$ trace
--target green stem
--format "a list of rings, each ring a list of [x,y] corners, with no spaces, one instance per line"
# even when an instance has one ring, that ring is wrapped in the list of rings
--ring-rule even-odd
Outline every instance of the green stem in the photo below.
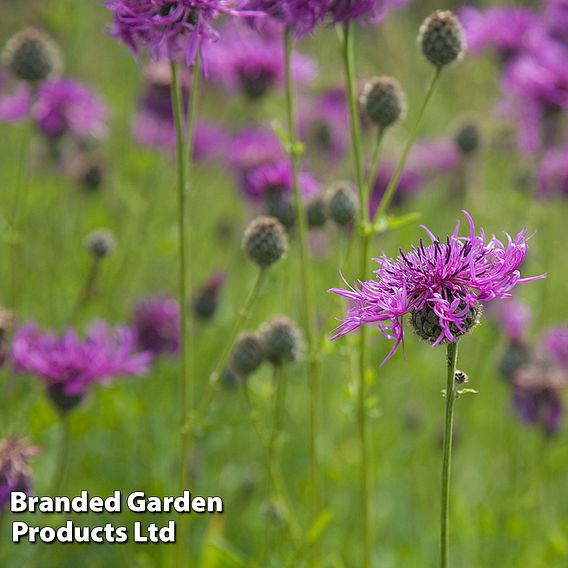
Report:
[[[376,225],[379,220],[383,219],[394,196],[397,188],[410,151],[416,139],[428,106],[438,83],[439,78],[441,74],[441,68],[437,68],[428,87],[418,118],[412,129],[394,173],[381,200],[380,204],[373,219],[373,225]]]
[[[295,213],[300,251],[301,277],[303,298],[304,316],[307,327],[307,338],[309,353],[310,442],[311,472],[311,479],[313,506],[315,511],[319,511],[320,505],[320,488],[318,447],[319,425],[318,415],[319,409],[319,363],[317,351],[317,331],[315,305],[313,298],[312,273],[309,255],[307,235],[307,220],[301,196],[299,178],[299,157],[295,104],[295,98],[292,71],[292,60],[293,34],[291,29],[287,28],[284,35],[286,102],[287,118],[289,137],[289,151],[293,177],[293,190]]]
[[[449,564],[449,512],[450,490],[451,466],[454,408],[455,400],[455,377],[458,349],[457,343],[448,343],[447,348],[447,377],[446,398],[445,421],[443,451],[442,486],[441,503],[441,529],[440,552],[440,564],[441,568],[448,568]]]
[[[93,295],[97,278],[99,272],[101,259],[94,256],[81,293],[77,302],[75,310],[75,318],[84,309]]]
[[[258,296],[264,282],[266,270],[260,269],[257,274],[255,283],[245,303],[240,311],[239,316],[234,325],[228,340],[216,365],[210,376],[204,395],[194,417],[189,416],[183,429],[190,435],[194,425],[199,424],[205,415],[213,398],[223,372],[228,364],[231,355],[237,338],[247,321],[252,307]]]
[[[51,485],[50,495],[55,496],[60,495],[65,478],[70,450],[70,416],[67,414],[61,416],[60,425],[61,432],[58,453],[56,460],[53,477]]]

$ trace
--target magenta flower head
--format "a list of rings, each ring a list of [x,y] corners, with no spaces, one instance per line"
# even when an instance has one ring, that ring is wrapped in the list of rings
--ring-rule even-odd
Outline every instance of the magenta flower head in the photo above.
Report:
[[[389,13],[408,4],[410,0],[332,0],[329,10],[333,23],[344,22],[358,20],[369,19],[376,22],[382,20]]]
[[[488,312],[493,315],[500,325],[508,339],[514,343],[521,344],[526,344],[526,332],[529,327],[532,320],[532,310],[525,304],[517,300],[510,299],[496,301],[488,303]]]
[[[329,8],[333,0],[250,0],[246,7],[263,14],[281,23],[283,27],[287,27],[293,30],[296,37],[301,37],[313,32],[317,26],[323,22],[326,17]]]
[[[125,327],[111,328],[103,322],[96,322],[87,331],[84,339],[70,328],[60,336],[42,332],[36,324],[27,324],[18,330],[13,338],[12,357],[16,373],[36,375],[46,383],[50,398],[58,410],[64,413],[75,407],[85,396],[90,386],[97,383],[105,384],[119,376],[133,376],[145,373],[151,360],[151,354],[136,352],[135,332]]]
[[[0,440],[0,514],[3,514],[8,507],[10,500],[10,496],[13,491],[19,491],[29,494],[32,486],[32,473],[28,463],[39,454],[39,448],[32,445],[30,441],[25,438],[15,437],[9,437]]]
[[[272,129],[265,127],[251,127],[243,130],[237,133],[233,138],[229,146],[227,158],[233,169],[241,176],[245,175],[253,169],[265,164],[273,164],[281,161],[285,159],[286,155],[278,138]]]
[[[240,92],[250,100],[260,99],[273,89],[283,89],[285,82],[284,58],[282,42],[279,38],[272,36],[263,36],[247,26],[231,21],[222,31],[219,41],[207,46],[208,78],[232,91]],[[293,52],[292,61],[292,72],[295,83],[304,84],[312,81],[316,73],[316,66],[310,58]]]
[[[466,6],[459,11],[459,16],[465,31],[468,47],[471,53],[477,53],[488,48],[494,48],[502,61],[507,61],[516,56],[527,47],[527,38],[529,34],[538,28],[541,24],[539,16],[530,9],[518,7],[497,7],[482,11],[472,7]]]
[[[113,12],[114,21],[113,36],[119,38],[137,55],[142,51],[147,51],[153,59],[166,58],[173,61],[182,57],[188,66],[192,65],[204,42],[216,40],[218,35],[213,26],[214,19],[223,14],[236,16],[256,15],[241,9],[245,2],[236,0],[113,0],[105,4]]]
[[[67,133],[81,140],[104,137],[106,133],[107,108],[98,97],[93,94],[88,87],[83,84],[66,79],[54,79],[43,83],[39,90],[36,103],[33,107],[33,116],[42,134],[50,139],[58,138]]]
[[[521,278],[519,268],[526,256],[529,238],[525,228],[513,238],[508,235],[506,245],[494,236],[488,239],[482,229],[477,236],[473,220],[468,213],[464,212],[469,224],[469,236],[459,236],[459,221],[452,235],[442,241],[434,236],[427,228],[423,227],[432,242],[426,245],[421,240],[419,245],[393,259],[383,256],[375,260],[379,265],[373,280],[358,283],[345,289],[333,289],[329,291],[350,300],[351,304],[346,317],[333,333],[335,339],[355,330],[363,324],[374,324],[386,338],[396,342],[385,360],[391,357],[404,340],[403,318],[408,314],[418,335],[436,346],[444,342],[455,342],[477,322],[480,302],[509,297],[516,285],[545,277]]]
[[[135,331],[135,336],[138,349],[144,352],[148,352],[156,356],[166,353],[175,354],[179,351],[180,343],[180,311],[178,302],[172,298],[164,297],[152,297],[138,304],[133,312],[132,326]]]
[[[537,175],[537,186],[539,198],[548,199],[555,197],[568,197],[568,145],[563,148],[555,148],[547,150],[540,163]]]
[[[551,36],[565,43],[568,42],[568,0],[547,0],[544,12],[544,22]]]
[[[546,331],[543,338],[543,345],[549,357],[568,372],[568,326],[550,328]]]

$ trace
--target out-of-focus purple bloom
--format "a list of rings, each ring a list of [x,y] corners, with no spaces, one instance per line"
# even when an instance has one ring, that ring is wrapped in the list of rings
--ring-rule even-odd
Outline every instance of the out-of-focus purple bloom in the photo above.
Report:
[[[488,310],[497,320],[503,329],[508,338],[513,342],[519,344],[524,344],[526,341],[526,331],[530,324],[532,319],[532,313],[529,307],[524,303],[511,299],[491,302],[488,305]]]
[[[328,12],[328,10],[333,0],[250,0],[246,7],[262,13],[269,17],[281,22],[284,27],[290,27],[298,38],[313,32],[317,26],[323,22]]]
[[[487,238],[482,228],[477,236],[473,221],[468,213],[464,212],[469,224],[469,236],[459,236],[459,221],[452,235],[442,242],[424,227],[432,242],[429,246],[421,243],[405,253],[401,250],[397,258],[391,259],[384,254],[375,260],[380,268],[374,272],[376,279],[364,282],[360,281],[346,289],[332,289],[331,291],[349,300],[351,304],[346,317],[334,332],[334,339],[353,331],[365,324],[374,324],[386,338],[396,342],[385,360],[389,359],[404,341],[403,318],[406,314],[412,314],[413,324],[418,317],[431,331],[430,339],[435,346],[443,342],[453,342],[470,328],[477,316],[479,302],[508,297],[516,285],[545,277],[521,278],[519,269],[525,258],[528,248],[528,237],[526,229],[521,230],[514,238],[507,235],[507,244],[502,243],[495,237]]]
[[[228,149],[228,160],[233,169],[240,175],[245,175],[252,170],[262,165],[269,164],[274,164],[285,159],[286,155],[281,143],[276,135],[270,128],[260,127],[254,127],[245,129],[237,133],[233,138]]]
[[[546,152],[541,160],[537,174],[538,196],[544,199],[549,199],[557,196],[568,197],[568,145],[567,147],[556,149],[551,149]]]
[[[285,76],[283,46],[280,39],[259,34],[249,27],[232,21],[222,31],[219,41],[211,44],[207,48],[208,78],[232,90],[240,91],[251,100],[259,99],[272,89],[284,87]],[[316,67],[312,59],[295,52],[292,57],[292,73],[296,84],[309,83],[316,75]]]
[[[299,118],[299,128],[300,138],[305,141],[308,149],[314,148],[336,161],[342,156],[346,148],[348,127],[347,120],[347,111],[345,91],[341,88],[333,88],[323,94],[313,101],[304,104],[300,111]]]
[[[459,165],[460,159],[460,153],[454,141],[448,138],[438,138],[434,139],[420,140],[413,145],[407,162],[409,170],[415,171],[426,178],[430,178],[453,171]]]
[[[162,150],[171,151],[175,149],[177,140],[171,96],[171,72],[167,64],[160,62],[147,65],[144,71],[146,83],[145,91],[139,102],[139,110],[133,126],[133,138],[140,144]],[[224,154],[226,149],[227,137],[224,130],[219,126],[209,122],[198,121],[194,128],[193,157],[196,161]],[[184,112],[186,112],[190,93],[187,77],[182,76],[182,91],[184,102]]]
[[[102,138],[106,133],[107,107],[90,90],[86,85],[66,79],[53,79],[42,84],[39,90],[36,101],[33,107],[33,115],[41,132],[48,138],[57,138],[67,133],[71,134],[79,139]]]
[[[252,202],[260,202],[272,192],[277,192],[280,194],[287,194],[292,191],[293,181],[291,165],[287,159],[274,164],[268,164],[260,166],[250,171],[246,177],[244,186],[245,194]],[[300,172],[300,188],[303,198],[306,199],[321,192],[322,188],[320,183],[308,172]]]
[[[146,300],[137,305],[134,311],[132,325],[135,331],[135,337],[138,348],[143,351],[158,356],[165,353],[174,354],[178,352],[180,345],[180,324],[181,318],[179,305],[176,300],[166,297],[154,297]]]
[[[497,7],[482,11],[472,7],[466,6],[459,11],[459,17],[465,31],[469,52],[476,53],[488,48],[495,48],[502,60],[506,61],[514,57],[528,46],[529,35],[540,26],[540,17],[530,9],[518,7]]]
[[[20,122],[26,119],[29,115],[31,103],[31,94],[28,87],[21,83],[17,83],[12,80],[9,73],[0,68],[0,122]]]
[[[16,491],[30,493],[32,485],[32,474],[29,465],[29,461],[36,457],[39,453],[39,449],[33,445],[26,438],[10,437],[0,440],[0,515],[8,508],[11,492]]]
[[[135,333],[130,329],[125,327],[111,328],[103,322],[97,322],[88,329],[84,340],[72,329],[67,330],[60,336],[42,332],[36,324],[28,324],[19,329],[14,336],[12,348],[12,356],[16,372],[36,375],[45,381],[49,389],[57,388],[66,396],[73,397],[84,396],[91,385],[95,383],[106,383],[118,376],[130,376],[143,374],[147,371],[151,358],[149,353],[135,351],[136,343]]]
[[[409,197],[419,192],[424,186],[425,180],[419,173],[406,167],[402,172],[392,204],[395,205],[399,204]],[[369,210],[372,218],[375,214],[383,196],[394,173],[396,166],[391,163],[380,163],[372,190],[369,203]]]
[[[343,22],[368,18],[374,21],[380,21],[390,12],[402,7],[408,4],[410,0],[331,0],[331,4],[329,10],[334,23]]]
[[[172,61],[182,57],[189,66],[193,64],[204,43],[216,40],[218,35],[213,26],[214,20],[222,14],[237,16],[255,15],[242,9],[244,2],[240,0],[113,0],[106,3],[106,7],[112,11],[114,20],[113,36],[123,41],[136,55],[145,50],[155,59],[167,58]]]
[[[568,42],[568,0],[547,0],[544,12],[544,21],[551,36],[560,41],[565,43]]]
[[[561,427],[564,414],[564,408],[562,394],[568,384],[568,377],[565,371],[556,365],[540,361],[533,363],[528,363],[517,370],[513,378],[514,394],[514,405],[523,420],[528,423],[538,425],[549,435],[557,433]]]
[[[543,345],[550,357],[565,370],[568,371],[568,327],[564,326],[565,327],[556,327],[548,329],[543,336]]]

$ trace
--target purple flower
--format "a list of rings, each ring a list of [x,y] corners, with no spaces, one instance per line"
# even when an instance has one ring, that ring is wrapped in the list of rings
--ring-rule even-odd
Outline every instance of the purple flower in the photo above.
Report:
[[[547,0],[544,12],[544,21],[551,36],[565,43],[568,42],[568,0]]]
[[[258,202],[269,196],[270,192],[276,192],[280,194],[291,194],[293,182],[291,166],[288,160],[284,160],[274,164],[268,164],[260,166],[250,171],[246,177],[244,187],[245,195],[253,202]],[[300,172],[300,188],[303,198],[306,199],[321,192],[322,189],[320,184],[312,175],[307,172]]]
[[[479,313],[478,302],[508,297],[516,285],[545,277],[521,278],[519,268],[526,256],[529,238],[525,228],[513,238],[508,235],[506,245],[493,236],[488,240],[483,229],[476,235],[474,223],[469,214],[464,212],[470,227],[469,236],[459,236],[459,221],[452,235],[441,241],[423,226],[432,243],[425,246],[422,241],[405,254],[402,250],[397,258],[391,259],[384,255],[374,260],[380,265],[373,280],[358,283],[347,289],[332,289],[331,291],[352,301],[347,316],[335,330],[333,339],[340,337],[367,323],[375,324],[385,337],[396,342],[385,360],[392,356],[404,339],[403,316],[410,314],[413,325],[419,334],[427,337],[435,346],[443,342],[454,342],[474,324]]]
[[[39,448],[32,445],[30,441],[25,438],[11,437],[0,440],[0,515],[8,508],[11,492],[16,491],[24,492],[30,494],[32,483],[32,475],[29,465],[29,461],[36,457],[39,453]]]
[[[454,141],[448,138],[437,138],[433,139],[426,139],[417,141],[413,146],[408,159],[408,168],[418,173],[426,178],[431,178],[436,177],[441,174],[450,172],[454,170],[458,167],[460,160],[460,153]]]
[[[10,74],[0,67],[0,122],[20,122],[25,120],[29,115],[31,103],[31,94],[28,87],[21,83],[15,83],[11,78]]]
[[[34,118],[41,132],[48,138],[57,138],[67,133],[71,134],[79,139],[102,138],[106,133],[106,126],[107,110],[105,105],[83,84],[66,79],[53,79],[42,84],[39,90],[36,101],[32,109]]]
[[[526,344],[526,331],[530,324],[532,319],[532,313],[529,307],[525,304],[515,300],[508,299],[495,301],[488,304],[488,309],[495,317],[503,329],[508,338],[514,343],[519,344]]]
[[[247,7],[251,9],[265,14],[269,17],[281,22],[283,26],[291,28],[297,37],[301,37],[308,34],[312,33],[318,25],[324,21],[331,3],[334,0],[250,0]]]
[[[134,311],[132,324],[135,331],[135,337],[138,348],[143,351],[158,356],[164,353],[174,354],[179,351],[180,343],[180,309],[177,301],[167,297],[153,297],[137,305]]]
[[[333,88],[324,93],[315,100],[303,105],[299,115],[299,128],[300,138],[305,141],[308,148],[314,148],[327,155],[334,161],[338,161],[345,152],[348,131],[346,97],[343,88]]]
[[[529,9],[517,7],[497,7],[483,11],[467,6],[460,9],[459,16],[465,31],[469,52],[476,53],[487,48],[492,48],[496,49],[502,60],[505,61],[515,56],[526,48],[528,36],[540,25],[540,20],[537,14]]]
[[[513,398],[515,407],[525,423],[539,425],[549,436],[557,433],[561,427],[564,414],[564,408],[562,394],[568,383],[568,377],[565,371],[556,365],[541,361],[533,363],[528,363],[516,371],[513,378],[514,393]]]
[[[105,4],[113,12],[114,24],[112,35],[120,39],[137,55],[143,50],[147,50],[152,58],[157,59],[166,58],[173,61],[182,56],[189,67],[192,65],[204,42],[216,40],[218,35],[213,26],[213,21],[222,14],[247,16],[255,14],[241,9],[243,2],[238,0],[113,0]]]
[[[374,21],[380,21],[390,12],[408,4],[410,0],[332,0],[329,10],[334,23],[343,22],[368,18]]]
[[[543,345],[551,359],[553,360],[565,370],[568,371],[568,326],[551,328],[546,331],[543,338]]]
[[[139,109],[133,127],[133,137],[137,143],[154,148],[171,152],[175,150],[177,140],[174,119],[171,97],[171,72],[168,65],[162,62],[146,65],[144,72],[146,83],[145,91],[139,102]],[[227,141],[227,136],[221,127],[209,122],[200,121],[195,124],[193,146],[193,159],[199,160],[221,155],[225,152]],[[184,112],[187,112],[187,105],[190,94],[188,78],[184,76],[182,80],[182,90],[184,102]]]
[[[369,202],[369,209],[371,217],[374,216],[380,204],[382,198],[395,171],[395,165],[391,163],[381,163],[378,169]],[[424,186],[424,178],[416,171],[406,168],[402,172],[393,201],[393,205],[398,205],[411,196],[419,192]]]
[[[228,148],[228,160],[233,169],[240,175],[245,175],[253,169],[266,164],[273,164],[281,161],[285,159],[286,155],[278,138],[274,132],[269,128],[261,127],[254,127],[242,130],[235,135]]]
[[[207,49],[208,71],[208,77],[212,80],[231,90],[240,91],[248,98],[252,100],[259,99],[272,89],[284,87],[285,79],[284,58],[282,42],[277,37],[263,36],[246,26],[231,22],[223,30],[218,42],[209,45]],[[294,52],[292,60],[292,71],[295,82],[299,84],[308,83],[315,77],[316,67],[312,60]]]
[[[568,146],[563,148],[547,150],[540,163],[537,175],[538,196],[544,199],[549,199],[556,196],[568,197]]]
[[[80,398],[84,396],[91,385],[97,383],[105,384],[117,376],[128,376],[139,375],[147,371],[151,358],[150,353],[135,353],[135,333],[130,329],[125,327],[111,328],[103,322],[96,322],[87,331],[84,340],[73,330],[69,329],[60,336],[42,332],[36,324],[28,324],[19,329],[14,336],[12,348],[12,357],[16,372],[35,375],[44,380],[52,397],[56,391],[58,396]]]

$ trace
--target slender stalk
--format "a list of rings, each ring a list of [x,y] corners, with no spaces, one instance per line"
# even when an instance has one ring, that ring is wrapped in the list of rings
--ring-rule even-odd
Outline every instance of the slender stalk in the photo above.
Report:
[[[97,278],[99,273],[101,258],[94,256],[82,290],[76,305],[75,314],[76,316],[85,307],[93,295]]]
[[[65,478],[70,450],[70,416],[67,414],[61,416],[60,423],[60,439],[53,476],[51,484],[50,495],[55,496],[60,495]]]
[[[283,415],[285,407],[285,398],[286,384],[282,365],[274,365],[273,370],[274,395],[273,408],[272,427],[268,445],[269,462],[272,464],[274,459],[276,461],[275,450],[276,444],[281,431],[282,425]]]
[[[266,270],[260,269],[257,274],[255,283],[245,303],[239,313],[239,316],[234,325],[228,340],[216,365],[210,376],[205,393],[197,410],[195,416],[188,416],[184,429],[189,436],[192,429],[195,424],[199,424],[205,415],[213,398],[223,372],[228,364],[231,355],[237,338],[247,321],[252,307],[258,296],[264,282]]]
[[[395,171],[383,196],[373,219],[373,225],[376,225],[385,215],[398,187],[399,182],[410,151],[415,141],[430,101],[435,91],[441,72],[441,68],[437,68],[427,89],[423,103],[419,113],[418,118],[411,131]]]
[[[293,37],[292,30],[287,27],[284,36],[286,98],[286,104],[289,139],[289,151],[293,177],[293,191],[296,220],[300,250],[301,278],[303,298],[304,314],[307,327],[307,338],[309,354],[310,444],[312,497],[314,510],[318,511],[320,507],[320,487],[318,445],[319,427],[319,363],[317,351],[317,328],[313,297],[312,273],[309,255],[307,236],[307,220],[301,196],[299,180],[299,157],[295,104],[295,97],[292,73],[292,59]]]
[[[441,503],[441,529],[440,552],[440,564],[441,568],[449,568],[449,512],[450,490],[451,464],[453,433],[454,403],[455,405],[455,377],[458,349],[457,343],[448,343],[447,348],[447,377],[446,398],[445,421],[443,451],[442,486]]]

